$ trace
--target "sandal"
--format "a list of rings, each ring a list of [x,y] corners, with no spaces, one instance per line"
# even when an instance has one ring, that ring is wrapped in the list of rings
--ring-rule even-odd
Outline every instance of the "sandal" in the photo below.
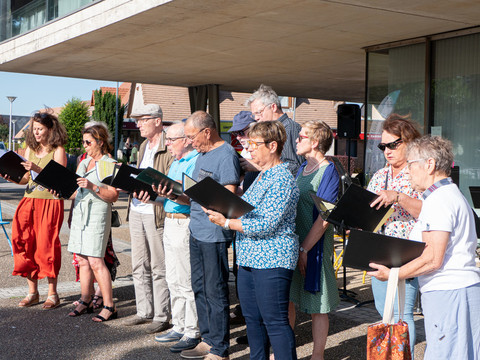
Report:
[[[115,319],[118,317],[118,313],[114,306],[110,307],[108,306],[103,306],[103,308],[107,310],[112,314],[106,319],[100,315],[99,314],[92,318],[92,321],[97,322],[103,322]]]
[[[19,302],[18,306],[21,307],[28,307],[39,303],[39,293],[37,292],[35,293],[29,293],[23,300]]]
[[[103,297],[98,295],[94,295],[92,302],[93,302],[93,309],[96,310],[103,307]]]
[[[78,300],[79,304],[77,307],[81,305],[86,307],[79,311],[76,309],[74,310],[68,314],[71,317],[75,317],[85,314],[83,313],[87,313],[89,314],[93,313],[93,307],[89,305],[93,304],[92,303],[92,300],[89,302],[88,303],[84,301],[81,299]]]
[[[53,309],[59,306],[60,304],[60,300],[57,293],[52,295],[48,296],[46,301],[45,301],[43,305],[43,309],[48,310]]]

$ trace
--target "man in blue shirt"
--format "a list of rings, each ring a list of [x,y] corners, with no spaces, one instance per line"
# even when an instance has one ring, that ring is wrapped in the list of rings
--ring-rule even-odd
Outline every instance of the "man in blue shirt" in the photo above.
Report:
[[[192,289],[191,276],[190,253],[189,245],[190,239],[190,206],[174,202],[175,196],[169,195],[172,200],[166,199],[164,205],[166,215],[165,220],[163,240],[165,252],[166,279],[170,293],[170,297],[173,328],[168,333],[156,336],[155,340],[159,342],[178,342],[169,349],[174,353],[193,348],[199,343],[199,336],[198,321],[194,294]],[[172,179],[181,182],[183,172],[191,177],[198,157],[198,153],[184,135],[184,123],[178,123],[169,127],[166,136],[166,145],[174,160],[167,175]]]
[[[202,341],[194,349],[182,351],[181,356],[188,359],[201,358],[216,360],[228,359],[229,337],[229,315],[228,282],[229,270],[227,249],[233,238],[233,231],[218,226],[210,222],[207,216],[198,203],[191,201],[190,240],[190,257],[192,276],[192,287],[195,294],[199,324]],[[219,136],[214,120],[211,115],[203,111],[197,111],[188,118],[185,125],[185,136],[199,153],[197,161],[192,176],[194,180],[200,181],[206,177],[211,177],[234,193],[239,183],[240,167],[237,154],[234,149]],[[184,202],[184,195],[177,199]]]

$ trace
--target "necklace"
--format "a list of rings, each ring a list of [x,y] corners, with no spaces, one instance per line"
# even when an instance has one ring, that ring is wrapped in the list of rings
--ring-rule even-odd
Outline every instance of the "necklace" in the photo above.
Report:
[[[303,171],[303,175],[309,175],[311,174],[319,168],[320,166],[326,159],[324,158],[323,160],[315,165],[314,165],[312,169],[307,169],[308,163],[305,167]]]

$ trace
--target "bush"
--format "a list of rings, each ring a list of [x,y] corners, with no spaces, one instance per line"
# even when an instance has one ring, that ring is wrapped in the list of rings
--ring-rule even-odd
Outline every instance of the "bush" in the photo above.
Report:
[[[88,105],[79,99],[73,98],[65,104],[63,111],[59,115],[59,121],[65,126],[68,137],[65,147],[67,153],[78,155],[82,150],[82,130],[85,124],[89,120],[88,111]]]
[[[116,107],[116,101],[118,101],[118,131],[119,137],[122,129],[125,106],[121,104],[120,98],[116,99],[116,95],[110,92],[102,93],[102,90],[95,90],[94,95],[94,110],[92,114],[92,118],[97,121],[101,121],[106,123],[111,134],[115,136]]]

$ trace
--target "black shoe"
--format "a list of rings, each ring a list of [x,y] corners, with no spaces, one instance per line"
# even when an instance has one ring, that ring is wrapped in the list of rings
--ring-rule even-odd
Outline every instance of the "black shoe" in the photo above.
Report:
[[[246,345],[248,345],[248,338],[245,334],[244,336],[241,336],[236,338],[236,342],[239,344]]]
[[[93,313],[93,306],[91,306],[92,302],[92,300],[89,302],[88,303],[84,301],[80,298],[78,301],[79,305],[77,305],[77,308],[81,305],[85,307],[83,309],[79,311],[76,309],[72,312],[68,314],[71,317],[76,317],[82,315],[86,313],[90,314]]]
[[[200,341],[200,339],[192,338],[185,336],[183,336],[176,344],[171,347],[170,346],[170,351],[174,353],[178,353],[184,350],[187,350],[192,349],[196,347]]]

